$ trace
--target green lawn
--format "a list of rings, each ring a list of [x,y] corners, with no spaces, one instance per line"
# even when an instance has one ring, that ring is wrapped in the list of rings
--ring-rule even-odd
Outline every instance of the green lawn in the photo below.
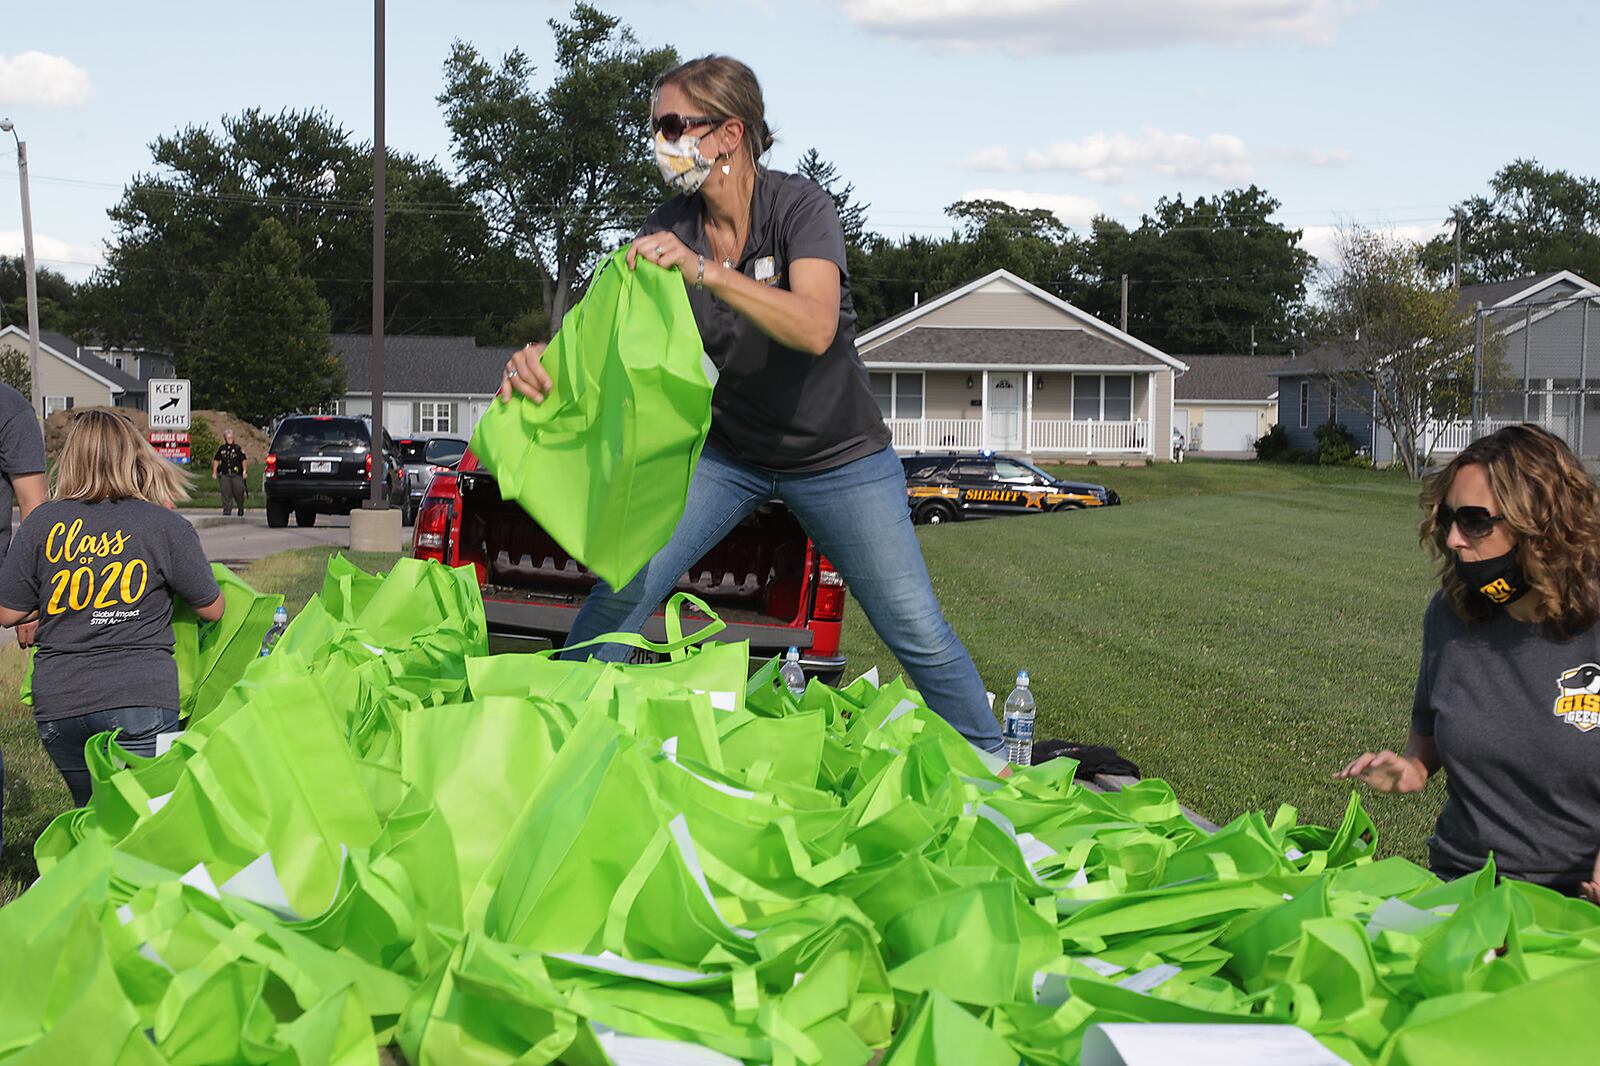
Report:
[[[1220,823],[1244,810],[1293,803],[1306,821],[1336,821],[1349,791],[1328,778],[1353,753],[1403,742],[1419,645],[1421,613],[1435,584],[1431,566],[1416,545],[1417,487],[1398,477],[1361,470],[1193,461],[1178,466],[1065,468],[1069,476],[1112,485],[1129,503],[1104,510],[965,523],[921,529],[923,549],[946,613],[970,649],[988,687],[1005,697],[1019,668],[1029,669],[1040,709],[1039,734],[1113,745],[1150,775],[1169,779],[1187,804]],[[0,903],[34,878],[30,844],[51,817],[66,806],[66,794],[15,694],[22,661],[15,647],[0,650],[0,743],[7,757],[5,856],[0,865]],[[1373,797],[1368,801],[1382,832],[1382,850],[1420,860],[1443,792],[1437,785],[1422,797]],[[264,558],[245,573],[257,589],[284,592],[295,611],[318,589],[331,547],[296,550]],[[900,672],[854,605],[844,631],[851,676],[876,664],[886,679]],[[368,570],[385,569],[396,555],[356,556]]]
[[[1294,803],[1304,820],[1337,821],[1349,791],[1328,778],[1342,762],[1366,749],[1404,743],[1419,649],[1421,616],[1436,581],[1416,541],[1417,486],[1369,471],[1189,462],[1178,466],[1101,470],[1096,474],[1135,502],[1118,508],[922,527],[922,545],[945,613],[969,647],[987,686],[1003,700],[1018,669],[1027,668],[1040,712],[1036,735],[1113,745],[1149,775],[1167,778],[1188,805],[1220,823],[1247,809]],[[1383,835],[1383,850],[1420,860],[1443,792],[1437,785],[1420,797],[1375,797],[1369,802]],[[899,671],[854,604],[844,629],[850,676],[876,664],[886,678]],[[1248,491],[1252,478],[1270,491]]]

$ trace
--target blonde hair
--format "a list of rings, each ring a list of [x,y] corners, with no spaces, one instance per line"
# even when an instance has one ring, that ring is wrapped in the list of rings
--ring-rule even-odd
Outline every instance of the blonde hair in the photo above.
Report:
[[[1462,619],[1482,621],[1496,611],[1469,590],[1455,573],[1454,554],[1445,543],[1450,529],[1439,524],[1436,515],[1458,470],[1468,465],[1482,466],[1508,529],[1516,535],[1515,557],[1538,604],[1546,631],[1557,639],[1570,639],[1600,622],[1600,490],[1568,445],[1560,438],[1535,425],[1519,423],[1473,442],[1427,482],[1420,497],[1424,513],[1420,529],[1421,539],[1435,557],[1442,559],[1441,584],[1445,596]]]
[[[166,506],[189,499],[189,474],[162,458],[126,417],[106,410],[85,410],[74,415],[69,422],[66,437],[55,467],[53,499],[92,502],[134,498]]]
[[[667,71],[658,78],[652,93],[652,101],[658,99],[662,87],[671,84],[680,88],[692,102],[709,116],[724,120],[739,119],[746,128],[739,148],[749,154],[753,168],[759,168],[760,159],[774,144],[774,135],[765,120],[764,98],[758,80],[749,66],[731,57],[713,54],[687,61]]]

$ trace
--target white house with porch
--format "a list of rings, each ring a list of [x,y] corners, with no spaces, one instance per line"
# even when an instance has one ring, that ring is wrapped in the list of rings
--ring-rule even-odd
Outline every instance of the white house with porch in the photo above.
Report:
[[[989,449],[1057,459],[1170,461],[1175,377],[1188,369],[1187,365],[1003,269],[996,271],[884,321],[856,339],[896,449],[903,453]]]

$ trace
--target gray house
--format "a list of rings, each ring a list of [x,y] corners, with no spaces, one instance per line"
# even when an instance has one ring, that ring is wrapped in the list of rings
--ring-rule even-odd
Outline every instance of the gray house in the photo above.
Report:
[[[48,330],[41,330],[39,344],[41,397],[44,417],[60,410],[88,406],[118,406],[144,410],[147,390],[145,382],[101,358],[95,349],[84,346],[66,335]],[[29,349],[28,332],[15,325],[6,325],[0,332],[0,349],[26,357]]]
[[[1504,282],[1462,287],[1458,305],[1466,312],[1482,306],[1485,335],[1498,336],[1507,386],[1480,396],[1481,422],[1465,419],[1430,423],[1420,444],[1436,456],[1455,454],[1476,436],[1488,434],[1508,424],[1533,421],[1563,438],[1585,457],[1600,457],[1600,287],[1569,271],[1555,271]],[[1279,418],[1293,448],[1315,449],[1315,429],[1331,419],[1342,424],[1379,465],[1395,461],[1394,441],[1376,421],[1376,401],[1369,388],[1346,386],[1343,395],[1334,376],[1351,363],[1352,353],[1335,345],[1318,348],[1269,371],[1279,381]]]
[[[393,436],[417,433],[447,433],[468,437],[491,401],[505,365],[515,349],[507,347],[479,347],[473,337],[384,336],[384,427]],[[331,338],[332,348],[346,369],[346,389],[329,413],[372,414],[372,343],[370,335],[335,334]]]

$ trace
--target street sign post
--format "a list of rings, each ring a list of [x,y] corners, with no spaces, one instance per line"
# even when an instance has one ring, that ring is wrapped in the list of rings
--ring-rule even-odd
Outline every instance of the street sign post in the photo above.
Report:
[[[150,431],[185,431],[190,429],[191,397],[191,387],[189,379],[150,379],[148,387],[148,422]]]

